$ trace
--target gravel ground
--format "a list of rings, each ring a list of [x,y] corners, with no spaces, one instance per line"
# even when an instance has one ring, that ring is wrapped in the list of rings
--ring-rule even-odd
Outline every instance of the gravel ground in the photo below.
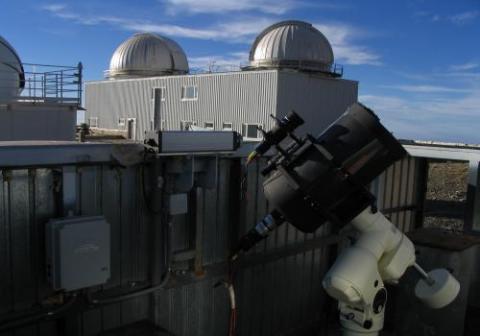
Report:
[[[463,219],[451,217],[461,217],[465,210],[468,180],[468,163],[460,162],[432,162],[429,164],[426,196],[424,226],[441,228],[455,231],[463,229]]]

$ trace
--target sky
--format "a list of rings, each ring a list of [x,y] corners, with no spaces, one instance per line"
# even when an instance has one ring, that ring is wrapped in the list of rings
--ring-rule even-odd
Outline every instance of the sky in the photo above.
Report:
[[[480,0],[405,0],[401,1],[369,0],[360,1],[268,0],[112,0],[92,1],[0,0],[0,34],[14,46],[24,63],[75,65],[80,61],[84,64],[84,80],[102,79],[113,51],[123,41],[136,32],[155,32],[176,40],[186,52],[191,69],[205,69],[212,65],[218,70],[233,69],[248,62],[248,53],[255,36],[270,24],[283,20],[292,19],[310,22],[326,36],[332,45],[336,63],[344,66],[344,78],[359,81],[359,100],[374,110],[389,129],[399,138],[480,144]]]

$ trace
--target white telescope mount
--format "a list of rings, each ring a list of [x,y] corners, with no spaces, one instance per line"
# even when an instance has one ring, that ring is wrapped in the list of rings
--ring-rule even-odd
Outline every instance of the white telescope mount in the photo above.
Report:
[[[416,296],[430,308],[441,308],[452,302],[458,294],[460,286],[457,280],[445,269],[438,269],[427,273],[416,263],[414,244],[380,212],[371,207],[367,207],[364,211],[352,220],[351,224],[360,234],[358,240],[351,246],[345,249],[328,272],[323,281],[323,286],[329,295],[339,301],[340,321],[342,328],[342,336],[376,336],[383,329],[385,309],[387,301],[387,294],[385,283],[397,283],[408,268],[412,266],[417,270],[422,278],[418,283],[415,289]]]

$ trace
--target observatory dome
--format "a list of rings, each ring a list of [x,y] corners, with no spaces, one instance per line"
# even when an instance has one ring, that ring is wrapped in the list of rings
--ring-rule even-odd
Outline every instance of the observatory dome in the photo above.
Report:
[[[249,69],[260,68],[287,68],[310,71],[329,72],[334,62],[334,57],[331,45],[325,36],[318,30],[312,26],[312,24],[300,21],[283,21],[268,27],[258,35],[253,44],[250,51],[249,58],[250,64]]]
[[[189,71],[187,58],[182,48],[174,41],[170,39],[156,34],[148,33],[140,33],[134,35],[119,45],[113,54],[110,63],[110,67],[106,74],[110,79],[123,78],[145,77],[175,74],[185,74]]]
[[[25,79],[24,70],[20,58],[15,50],[5,39],[0,36],[0,101],[10,101],[18,97],[25,84]]]

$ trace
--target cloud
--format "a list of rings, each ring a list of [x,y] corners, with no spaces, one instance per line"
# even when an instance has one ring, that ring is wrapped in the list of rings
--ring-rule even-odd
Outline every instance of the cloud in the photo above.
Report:
[[[480,16],[480,11],[476,10],[474,11],[468,11],[454,15],[450,16],[449,19],[452,22],[459,25],[462,25],[470,23]]]
[[[255,35],[267,26],[273,23],[274,19],[259,17],[261,18],[245,18],[228,22],[223,22],[203,27],[190,27],[171,24],[156,23],[146,20],[142,20],[113,16],[91,15],[82,15],[68,10],[67,6],[61,5],[49,5],[42,8],[44,10],[59,18],[68,19],[78,24],[87,25],[91,25],[108,24],[125,30],[141,32],[152,32],[171,36],[188,38],[206,40],[218,40],[237,43],[251,43]]]
[[[455,71],[462,71],[471,70],[480,67],[480,65],[479,63],[469,62],[467,63],[455,65],[450,66],[450,70]]]
[[[472,90],[461,88],[457,88],[441,86],[431,85],[385,85],[381,87],[388,88],[398,90],[406,92],[419,93],[462,93],[469,92]]]
[[[292,0],[160,0],[158,1],[166,4],[167,13],[174,15],[181,14],[220,14],[235,12],[240,12],[261,13],[275,15],[281,15],[291,11],[300,7],[308,7],[317,9],[328,10],[342,9],[349,8],[349,6],[332,2],[320,1],[316,1],[312,3],[306,1]]]
[[[480,144],[480,135],[478,131],[480,124],[479,118],[480,114],[480,89],[473,89],[471,93],[460,97],[448,98],[443,97],[424,99],[415,99],[411,97],[387,96],[370,94],[360,95],[359,100],[376,111],[387,127],[393,131],[396,136],[407,139],[448,141]]]
[[[255,11],[270,14],[281,15],[291,10],[296,5],[295,1],[289,0],[207,0],[165,0],[167,10],[170,14],[187,13],[197,14],[200,13],[217,13],[234,12]]]
[[[360,37],[361,37],[358,28],[343,24],[327,24],[322,23],[313,25],[325,35],[332,45],[335,57],[346,64],[357,65],[367,64],[368,65],[380,65],[382,64],[380,55],[364,46],[355,43],[354,41]]]
[[[236,71],[240,70],[241,66],[245,65],[248,60],[248,53],[244,52],[233,52],[226,55],[209,55],[205,56],[189,57],[189,64],[191,69],[197,70],[201,72],[210,71],[215,72]]]
[[[93,15],[84,15],[70,11],[66,5],[60,4],[43,6],[44,10],[55,16],[72,21],[78,24],[91,25],[108,24],[129,31],[152,32],[174,37],[179,37],[206,40],[213,40],[234,43],[251,43],[255,37],[266,27],[278,21],[270,17],[244,17],[226,22],[221,22],[202,27],[191,27],[165,23],[159,23],[143,20],[113,16]],[[325,34],[332,44],[336,59],[346,64],[361,65],[359,64],[381,65],[380,56],[366,47],[354,42],[359,36],[359,29],[348,25],[337,23],[331,24],[323,23],[314,25]],[[211,4],[216,3],[216,0],[201,0]],[[186,2],[195,0],[171,0],[178,3],[182,1]],[[263,1],[262,6],[268,2]],[[255,6],[261,6],[255,2]]]
[[[452,15],[442,15],[426,11],[419,11],[413,14],[414,17],[420,18],[424,18],[432,22],[440,22],[440,21],[453,23],[457,25],[463,25],[468,24],[474,21],[480,17],[480,11],[476,10],[468,11]]]

